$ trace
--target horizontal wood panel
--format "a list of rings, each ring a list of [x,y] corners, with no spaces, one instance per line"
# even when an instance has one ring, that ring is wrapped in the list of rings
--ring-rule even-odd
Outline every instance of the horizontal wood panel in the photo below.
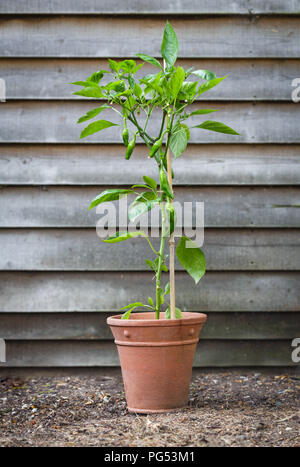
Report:
[[[99,102],[31,102],[20,102],[16,101],[3,104],[5,112],[0,113],[0,123],[1,129],[0,142],[32,143],[75,143],[82,142],[87,144],[92,143],[120,143],[121,135],[121,128],[117,126],[111,127],[80,141],[80,132],[87,124],[75,125],[78,118],[89,110],[98,106]],[[204,101],[193,105],[191,109],[206,108],[219,109],[219,113],[211,119],[224,122],[242,134],[240,136],[223,134],[197,128],[191,129],[190,143],[300,143],[300,106],[290,103],[232,103],[208,102]],[[158,135],[161,122],[161,116],[159,112],[152,112],[153,120],[149,121],[148,131],[153,137]],[[101,113],[101,118],[119,124],[123,123],[119,116],[111,110],[106,110]],[[206,120],[205,116],[198,116],[189,119],[187,124],[191,127]],[[143,127],[145,116],[141,116],[140,123]]]
[[[185,205],[185,212],[195,215],[195,202],[204,202],[204,215],[205,227],[276,227],[291,228],[300,226],[300,209],[292,206],[300,205],[300,193],[299,188],[289,187],[206,187],[198,188],[194,187],[184,188],[179,187],[175,189],[176,202],[194,203]],[[1,208],[0,227],[95,227],[105,211],[93,209],[88,212],[88,207],[92,199],[107,187],[6,187],[0,188]],[[117,224],[119,219],[118,208],[118,203],[115,203],[117,218]],[[121,228],[126,225],[125,221],[120,224]],[[157,225],[154,219],[151,226]],[[130,197],[128,203],[134,198]],[[102,209],[106,207],[98,206]]]
[[[89,341],[7,341],[7,366],[14,367],[78,367],[119,366],[119,360],[116,347],[113,342]],[[273,341],[224,341],[200,340],[197,349],[194,362],[194,367],[219,367],[242,366],[295,366],[291,359],[291,340]]]
[[[94,229],[84,230],[80,229],[72,230],[14,230],[6,229],[0,231],[0,270],[29,270],[53,271],[57,270],[106,271],[131,271],[148,270],[144,262],[145,258],[156,259],[145,239],[137,238],[113,245],[103,243],[96,234]],[[215,230],[207,229],[205,233],[203,250],[206,255],[207,270],[300,270],[300,239],[299,230],[272,230],[271,235],[269,230]],[[152,242],[157,251],[159,250],[159,238],[152,238]],[[183,269],[177,259],[175,265],[177,270]]]
[[[137,300],[144,300],[153,293],[152,273],[127,273],[75,272],[53,273],[0,272],[0,312],[32,312],[117,311],[123,306]],[[185,311],[238,311],[275,311],[300,311],[300,291],[299,286],[300,272],[208,272],[197,286],[185,272],[178,272],[176,276],[176,283],[177,305]],[[165,282],[168,275],[163,274]]]
[[[145,173],[158,181],[157,166],[145,156],[148,152],[144,146],[140,145],[136,147],[134,154],[134,171],[130,161],[125,160],[124,153],[124,146],[118,145],[104,145],[100,146],[88,145],[2,145],[0,163],[0,185],[95,185],[104,184],[115,185],[140,183]],[[174,185],[300,185],[300,145],[190,145],[182,157],[178,158],[173,165],[175,172]]]
[[[270,100],[279,101],[286,100],[291,101],[292,81],[299,76],[299,60],[269,59],[247,59],[243,60],[219,59],[182,59],[177,62],[186,69],[193,67],[197,69],[207,69],[215,72],[217,76],[229,75],[222,83],[205,94],[205,100]],[[8,100],[15,99],[51,100],[56,99],[87,99],[71,93],[79,88],[69,83],[86,78],[99,69],[108,69],[108,61],[103,59],[29,59],[13,59],[0,59],[1,76],[6,82],[6,96]],[[154,71],[154,67],[145,63],[143,67],[137,74],[138,78]],[[109,79],[104,76],[103,83]]]
[[[84,3],[80,0],[49,0],[46,2],[42,2],[34,0],[11,0],[0,4],[0,13],[13,14],[85,14],[134,15],[158,15],[165,14],[172,15],[181,14],[179,16],[193,14],[249,14],[298,14],[300,6],[298,0],[272,0],[265,2],[258,0],[239,0],[232,1],[224,0],[184,0],[164,2],[157,0],[147,1],[149,0],[126,0],[126,2],[119,0],[105,0],[100,2],[97,0],[85,0]]]
[[[133,56],[139,52],[156,56],[160,56],[160,49],[165,19],[147,18],[143,19],[135,18],[108,18],[94,17],[90,18],[78,17],[16,18],[4,17],[1,22],[0,41],[0,57],[122,57]],[[299,17],[280,17],[275,20],[271,17],[252,17],[242,17],[186,18],[184,22],[178,18],[172,18],[172,24],[178,36],[180,46],[179,55],[184,58],[205,57],[210,58],[214,57],[233,58],[245,57],[272,58],[298,58],[300,49],[300,32],[299,27],[300,21]],[[205,37],[205,47],[201,46]]]
[[[0,335],[7,340],[81,340],[85,339],[90,340],[98,339],[111,340],[112,334],[105,320],[113,313],[80,313],[37,313],[33,315],[29,313],[0,313]],[[299,314],[286,312],[250,313],[245,312],[241,313],[218,313],[208,312],[208,321],[201,332],[201,339],[227,339],[231,340],[238,339],[292,339],[300,335],[300,323]]]

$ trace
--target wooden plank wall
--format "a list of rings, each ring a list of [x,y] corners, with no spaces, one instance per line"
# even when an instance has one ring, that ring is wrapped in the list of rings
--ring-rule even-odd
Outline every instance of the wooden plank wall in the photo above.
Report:
[[[299,186],[300,178],[300,105],[291,101],[292,80],[300,77],[300,0],[235,0],[124,1],[72,0],[5,0],[0,3],[0,77],[6,81],[7,101],[0,104],[0,337],[7,339],[7,368],[96,367],[118,366],[118,357],[105,321],[107,316],[125,303],[146,297],[152,292],[151,275],[143,268],[148,249],[141,239],[115,246],[103,245],[95,234],[96,213],[87,211],[88,202],[105,186],[137,183],[145,173],[155,175],[152,164],[145,157],[145,149],[140,143],[131,162],[125,161],[117,130],[111,129],[79,142],[79,128],[75,123],[78,117],[95,106],[95,102],[72,95],[73,87],[68,84],[106,66],[106,57],[129,58],[139,51],[158,56],[165,19],[171,20],[180,40],[180,62],[184,67],[209,68],[219,76],[230,75],[222,84],[205,95],[208,106],[220,109],[220,119],[242,133],[239,138],[205,132],[192,132],[190,148],[175,164],[175,191],[180,201],[205,201],[205,250],[209,270],[197,288],[177,264],[177,304],[186,310],[208,312],[208,318],[195,360],[197,367],[284,367],[293,366],[291,340],[300,336],[300,256],[299,252],[300,204]],[[142,71],[151,70],[147,64]]]

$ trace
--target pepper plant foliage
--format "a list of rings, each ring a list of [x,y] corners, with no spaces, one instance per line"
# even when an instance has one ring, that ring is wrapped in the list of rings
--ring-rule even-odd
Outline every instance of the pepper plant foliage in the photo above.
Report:
[[[158,205],[161,211],[161,232],[160,250],[156,251],[146,233],[142,231],[131,232],[122,230],[102,241],[108,243],[116,243],[140,236],[145,238],[156,257],[154,261],[146,259],[146,265],[155,273],[155,300],[149,297],[148,303],[134,302],[123,307],[123,318],[127,320],[134,309],[142,307],[155,312],[155,318],[159,318],[162,305],[166,306],[166,318],[170,318],[170,307],[167,298],[170,293],[170,281],[163,289],[161,285],[162,271],[167,272],[165,245],[166,238],[174,232],[175,224],[175,212],[172,202],[174,196],[170,182],[170,166],[168,182],[168,167],[167,156],[169,149],[176,160],[183,154],[190,138],[190,127],[228,134],[237,135],[236,131],[220,122],[208,120],[193,126],[189,126],[189,118],[216,112],[212,109],[194,109],[192,105],[198,97],[220,83],[225,77],[217,78],[215,74],[207,70],[184,69],[175,65],[178,52],[178,42],[175,32],[167,21],[161,46],[162,62],[153,57],[143,54],[137,54],[138,58],[154,66],[154,72],[137,79],[136,74],[144,64],[137,64],[135,60],[116,61],[108,59],[110,70],[99,70],[84,81],[73,82],[83,88],[73,94],[104,100],[105,104],[89,111],[79,119],[79,124],[100,116],[103,110],[111,109],[122,117],[122,139],[126,149],[125,158],[130,159],[134,151],[138,136],[148,148],[148,156],[157,163],[159,183],[145,174],[142,184],[133,186],[129,189],[108,189],[101,193],[91,202],[90,209],[104,202],[117,200],[130,194],[137,194],[129,209],[129,220],[134,221],[137,217]],[[183,236],[177,245],[176,254],[183,267],[197,283],[205,272],[205,256],[195,243],[194,248],[186,247],[187,241],[192,241]],[[80,137],[83,138],[113,126],[120,126],[120,124],[98,118],[83,129]],[[155,108],[160,111],[161,119],[158,133],[154,135],[147,129]],[[101,84],[103,78],[108,73],[112,79],[105,85]],[[181,317],[181,310],[176,308],[176,319]],[[143,121],[140,114],[144,114]],[[137,192],[140,187],[143,191]]]

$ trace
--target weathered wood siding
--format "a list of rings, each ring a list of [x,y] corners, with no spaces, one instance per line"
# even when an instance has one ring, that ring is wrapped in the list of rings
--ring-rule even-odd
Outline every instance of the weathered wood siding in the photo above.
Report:
[[[0,3],[0,77],[6,81],[6,102],[0,104],[0,337],[7,339],[7,366],[16,368],[117,366],[119,362],[110,332],[105,323],[107,316],[126,303],[152,294],[151,274],[144,269],[144,257],[150,251],[141,239],[114,246],[102,244],[95,232],[97,213],[87,211],[89,201],[104,187],[137,183],[145,173],[155,176],[153,162],[146,159],[144,146],[139,143],[131,162],[125,161],[118,130],[111,129],[79,142],[80,127],[75,124],[78,117],[95,106],[95,102],[72,94],[70,82],[84,78],[97,69],[106,67],[106,57],[129,58],[139,51],[158,56],[165,19],[169,18],[177,32],[180,43],[180,62],[184,67],[209,68],[219,76],[230,75],[223,83],[205,95],[207,106],[221,110],[219,118],[241,132],[241,137],[191,131],[191,144],[185,154],[175,162],[175,190],[178,201],[205,201],[205,249],[208,272],[197,287],[176,262],[178,303],[184,310],[208,312],[208,318],[195,359],[195,367],[291,366],[291,339],[300,336],[300,254],[299,249],[300,208],[300,105],[291,101],[292,81],[300,76],[300,0],[235,0],[123,1],[72,0],[5,0]],[[146,64],[143,71],[152,69]]]

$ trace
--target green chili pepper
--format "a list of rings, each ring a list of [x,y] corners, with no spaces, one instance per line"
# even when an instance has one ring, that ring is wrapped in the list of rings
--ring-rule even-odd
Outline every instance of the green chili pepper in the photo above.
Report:
[[[127,128],[125,127],[122,134],[123,141],[125,146],[127,147],[129,143],[129,133]]]
[[[136,140],[136,134],[134,134],[133,138],[128,144],[126,152],[126,160],[130,159],[131,156],[135,146]]]
[[[129,134],[126,123],[126,118],[124,117],[123,119],[124,123],[124,127],[122,135],[123,141],[125,146],[127,147],[129,142]]]
[[[149,156],[150,158],[153,157],[160,148],[162,145],[163,139],[163,135],[161,138],[154,143],[150,151]]]
[[[169,200],[166,205],[166,210],[168,215],[169,221],[169,235],[170,235],[174,232],[176,220],[176,215],[175,210],[173,205]]]
[[[161,189],[169,198],[173,199],[174,197],[173,193],[168,182],[167,177],[163,168],[161,168],[160,171],[160,183]]]

